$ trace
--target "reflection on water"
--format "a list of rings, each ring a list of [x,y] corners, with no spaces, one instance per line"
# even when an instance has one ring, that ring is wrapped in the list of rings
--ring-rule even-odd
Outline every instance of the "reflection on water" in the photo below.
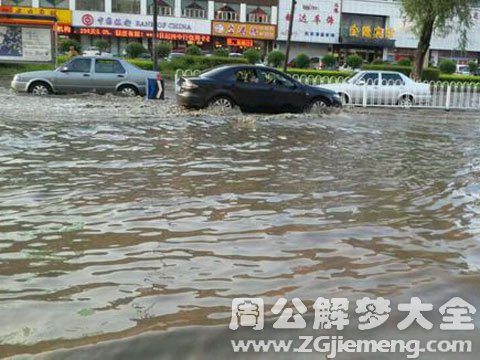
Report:
[[[362,294],[394,296],[425,284],[452,287],[457,280],[475,275],[480,265],[478,234],[480,227],[480,173],[479,120],[470,119],[437,120],[429,117],[343,114],[322,118],[295,116],[216,116],[206,113],[145,116],[152,108],[147,106],[137,118],[118,114],[114,103],[100,111],[80,98],[69,113],[64,109],[35,115],[35,107],[20,119],[13,110],[0,112],[0,354],[31,353],[132,336],[149,331],[197,325],[202,326],[228,323],[231,297],[260,296],[268,303],[282,295],[312,301],[318,296]]]

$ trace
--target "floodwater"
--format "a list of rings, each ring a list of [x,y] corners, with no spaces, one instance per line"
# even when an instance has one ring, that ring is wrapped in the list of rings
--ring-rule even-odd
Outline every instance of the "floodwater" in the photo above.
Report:
[[[117,340],[117,345],[154,334],[175,348],[175,333],[185,331],[193,344],[214,328],[227,332],[232,297],[262,297],[270,306],[280,297],[299,298],[311,305],[318,296],[360,298],[364,296],[400,297],[413,295],[433,300],[455,294],[480,306],[478,284],[480,265],[480,117],[468,113],[462,114],[378,111],[370,112],[347,111],[328,116],[215,114],[207,112],[189,112],[176,108],[170,100],[163,104],[105,96],[88,96],[39,98],[15,95],[0,89],[0,356],[36,354]],[[170,354],[168,345],[157,350],[157,358],[224,358],[228,356],[207,356],[213,347],[203,347],[203,357],[193,345],[182,356]],[[107,347],[103,356],[116,353]]]

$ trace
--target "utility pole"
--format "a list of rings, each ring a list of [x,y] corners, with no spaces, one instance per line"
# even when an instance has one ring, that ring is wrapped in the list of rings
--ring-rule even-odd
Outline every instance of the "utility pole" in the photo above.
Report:
[[[288,71],[287,70],[289,59],[291,40],[295,13],[295,9],[297,0],[292,0],[291,8],[290,13],[290,19],[287,38],[286,51],[286,56],[284,64],[284,72]]]
[[[157,0],[153,0],[153,30],[152,43],[153,65],[153,69],[154,71],[158,71],[158,63],[157,44],[158,22],[158,5]]]

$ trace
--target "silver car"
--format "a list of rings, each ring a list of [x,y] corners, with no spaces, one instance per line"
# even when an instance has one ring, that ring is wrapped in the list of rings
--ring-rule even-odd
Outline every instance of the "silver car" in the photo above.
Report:
[[[101,93],[114,92],[129,97],[146,94],[146,81],[148,78],[157,79],[159,75],[157,72],[143,70],[131,64],[124,60],[115,58],[93,57],[83,57],[74,58],[57,69],[52,71],[36,71],[17,74],[12,81],[11,86],[16,92],[28,92],[37,95],[45,95],[53,93],[63,93],[96,92]]]
[[[429,84],[421,83],[416,82],[401,73],[392,71],[360,71],[343,82],[335,84],[323,84],[318,86],[335,91],[341,96],[344,105],[350,104],[357,105],[362,104],[365,100],[368,104],[379,105],[399,105],[405,107],[428,103],[431,99],[431,89]]]

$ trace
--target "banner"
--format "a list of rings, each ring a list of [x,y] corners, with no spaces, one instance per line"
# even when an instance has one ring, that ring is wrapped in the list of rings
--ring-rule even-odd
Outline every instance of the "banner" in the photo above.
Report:
[[[19,62],[23,61],[28,62],[48,62],[52,61],[52,37],[50,28],[44,28],[34,27],[36,28],[0,24],[0,61],[10,61]]]
[[[64,9],[33,8],[20,7],[0,6],[0,12],[6,12],[16,14],[33,15],[56,16],[58,24],[65,25],[72,25],[72,11]]]
[[[276,36],[276,25],[260,24],[253,24],[233,22],[212,21],[212,35],[215,36],[252,39],[265,40],[275,40]]]

